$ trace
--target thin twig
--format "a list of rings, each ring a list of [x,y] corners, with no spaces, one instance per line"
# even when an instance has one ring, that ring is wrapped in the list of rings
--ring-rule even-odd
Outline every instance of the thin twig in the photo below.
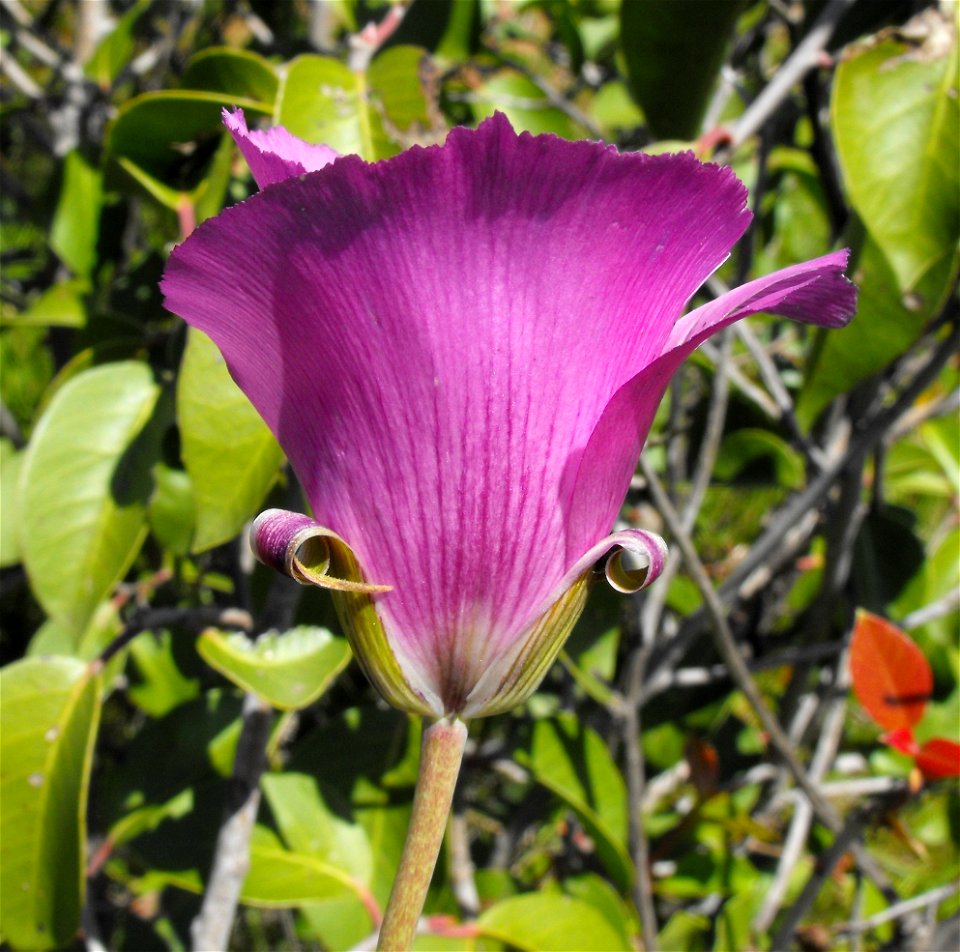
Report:
[[[641,644],[635,647],[631,656],[626,702],[622,707],[625,754],[625,771],[628,791],[630,838],[632,857],[635,869],[633,896],[640,917],[644,952],[655,952],[658,929],[650,872],[649,845],[643,821],[643,804],[646,798],[646,769],[642,743],[642,735],[640,695],[644,678],[644,668],[649,649],[647,645]]]
[[[793,873],[807,839],[813,817],[812,805],[804,798],[797,803],[774,879],[767,890],[753,921],[753,927],[756,932],[765,933],[770,927],[780,909],[787,892]],[[845,717],[846,690],[833,696],[828,702],[819,739],[808,770],[808,775],[812,783],[820,783],[834,758],[842,737]],[[836,686],[844,689],[846,685],[846,653],[838,659],[835,671]]]
[[[943,902],[960,892],[960,882],[953,882],[936,888],[907,900],[903,900],[890,906],[886,909],[863,920],[844,923],[834,927],[834,931],[839,934],[859,934],[874,929],[909,913]]]
[[[832,806],[819,792],[807,775],[793,751],[790,740],[777,719],[771,713],[752,679],[740,654],[726,619],[723,605],[695,551],[691,538],[683,529],[680,519],[665,492],[657,475],[642,457],[641,466],[654,500],[684,558],[689,573],[700,593],[711,621],[716,649],[727,663],[735,682],[746,698],[780,758],[809,800],[818,819],[832,832],[839,832],[843,826]],[[885,892],[891,890],[887,877],[867,853],[855,844],[852,848],[861,867]]]
[[[805,37],[735,124],[730,134],[730,150],[735,149],[755,133],[775,114],[794,86],[811,69],[816,66],[820,55],[826,47],[835,29],[856,0],[830,0]]]
[[[227,796],[226,816],[218,835],[212,868],[200,911],[190,926],[194,952],[227,949],[230,935],[242,886],[250,865],[250,839],[261,799],[259,781],[266,764],[265,752],[273,717],[270,708],[253,693],[248,693],[244,701],[242,726]]]
[[[869,811],[865,809],[852,813],[838,831],[835,840],[825,854],[818,858],[814,872],[808,880],[801,894],[789,909],[770,944],[771,949],[786,949],[790,947],[796,927],[816,898],[825,881],[843,855],[852,849],[860,835]]]

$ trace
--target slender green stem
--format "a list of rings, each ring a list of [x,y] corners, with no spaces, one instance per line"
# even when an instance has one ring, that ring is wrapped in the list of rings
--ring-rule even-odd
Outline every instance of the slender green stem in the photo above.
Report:
[[[444,835],[467,736],[467,727],[462,721],[443,718],[426,729],[423,736],[420,765],[410,824],[399,867],[386,909],[377,947],[380,952],[404,952],[411,948]]]

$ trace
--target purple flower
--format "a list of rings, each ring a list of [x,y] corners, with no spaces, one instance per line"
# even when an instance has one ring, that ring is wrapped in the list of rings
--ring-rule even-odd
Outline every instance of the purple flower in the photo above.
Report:
[[[240,113],[228,122],[263,191],[202,225],[171,257],[163,282],[167,307],[215,339],[234,377],[284,446],[317,518],[270,511],[255,524],[255,545],[263,559],[330,588],[359,661],[389,702],[411,711],[469,717],[506,710],[533,691],[579,616],[597,561],[611,553],[606,576],[623,589],[655,579],[665,559],[662,541],[639,529],[610,533],[665,386],[681,362],[706,337],[743,316],[765,311],[829,327],[843,326],[854,312],[856,290],[843,276],[848,252],[837,252],[750,283],[681,317],[691,297],[728,254],[749,223],[745,188],[729,169],[699,163],[692,155],[622,154],[603,144],[515,133],[501,114],[473,130],[454,128],[442,147],[416,148],[374,165],[311,148],[280,129],[249,134]],[[618,560],[624,549],[640,557],[644,572],[627,574]]]

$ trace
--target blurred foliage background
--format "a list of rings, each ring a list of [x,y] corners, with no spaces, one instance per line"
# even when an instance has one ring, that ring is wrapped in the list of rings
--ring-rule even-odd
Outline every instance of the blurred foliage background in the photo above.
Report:
[[[957,4],[916,0],[415,0],[408,4],[334,0],[0,0],[2,289],[0,304],[0,606],[2,610],[2,936],[12,949],[187,949],[204,893],[230,849],[250,861],[238,902],[219,905],[234,949],[368,948],[400,854],[416,772],[419,725],[381,706],[354,664],[326,599],[253,566],[242,532],[265,505],[304,506],[277,445],[231,381],[214,347],[162,308],[157,285],[169,249],[198,223],[255,188],[218,118],[223,107],[374,161],[502,110],[517,128],[653,151],[686,149],[732,166],[751,189],[753,227],[704,293],[848,245],[862,298],[851,327],[828,335],[769,320],[743,326],[701,349],[670,387],[623,518],[693,542],[698,562],[679,560],[650,592],[625,600],[598,590],[558,666],[522,710],[474,724],[450,828],[417,949],[939,949],[957,947],[960,798],[955,780],[926,781],[849,696],[846,654],[856,608],[868,608],[907,628],[932,666],[935,687],[917,736],[958,738],[958,236]],[[740,677],[731,675],[714,642],[723,636],[705,581],[765,703],[789,737],[790,751],[775,750]],[[255,826],[239,833],[226,822],[240,806]]]

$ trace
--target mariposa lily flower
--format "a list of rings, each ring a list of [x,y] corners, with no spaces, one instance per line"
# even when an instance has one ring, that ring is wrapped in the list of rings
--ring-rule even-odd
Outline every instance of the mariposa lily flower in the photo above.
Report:
[[[844,325],[855,310],[855,289],[843,276],[848,252],[840,251],[751,282],[683,315],[695,291],[726,257],[749,223],[745,189],[730,169],[701,163],[690,154],[649,156],[588,142],[516,133],[501,114],[472,129],[454,128],[442,146],[416,148],[375,164],[304,143],[280,129],[250,133],[239,111],[225,118],[263,191],[205,223],[172,254],[163,282],[167,307],[215,340],[234,378],[284,447],[312,506],[314,517],[269,510],[255,524],[254,541],[261,558],[300,579],[330,587],[357,659],[388,702],[411,712],[465,718],[505,711],[534,691],[580,614],[599,561],[614,585],[626,590],[654,580],[664,564],[663,541],[641,530],[611,531],[662,394],[676,368],[705,338],[742,317],[763,311],[833,328]],[[632,552],[642,569],[627,572],[619,557]]]

